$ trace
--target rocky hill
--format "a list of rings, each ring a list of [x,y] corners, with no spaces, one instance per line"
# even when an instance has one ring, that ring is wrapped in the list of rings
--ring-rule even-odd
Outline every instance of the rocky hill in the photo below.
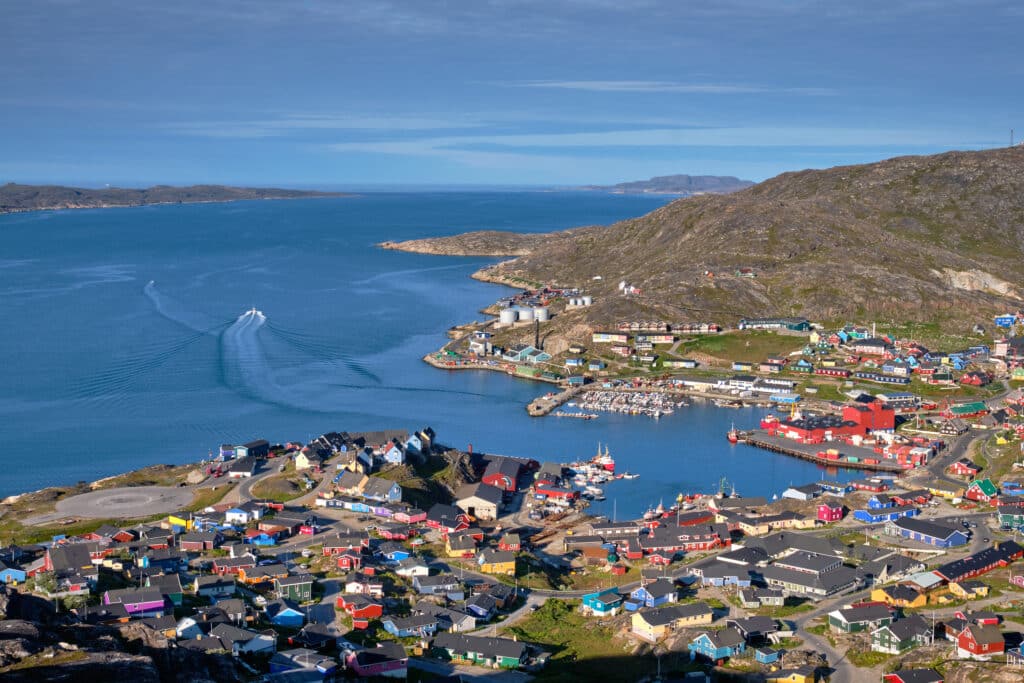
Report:
[[[712,193],[723,194],[737,191],[752,186],[752,181],[744,180],[731,176],[694,176],[683,174],[659,176],[646,180],[626,182],[608,186],[592,185],[583,187],[580,189],[608,191],[619,193],[649,193],[682,194],[689,195],[703,193]]]
[[[706,195],[677,200],[647,215],[606,227],[583,228],[553,235],[521,257],[487,268],[480,278],[513,283],[531,282],[584,286],[602,303],[586,313],[591,323],[628,315],[662,316],[669,320],[711,318],[727,324],[742,316],[801,315],[820,320],[926,321],[958,326],[1024,306],[1024,271],[1019,265],[1024,254],[1024,146],[994,150],[896,158],[871,164],[787,173],[730,195]],[[623,297],[616,287],[624,280],[641,290],[641,296]],[[455,248],[457,237],[435,240],[434,249]]]
[[[97,208],[175,203],[219,202],[258,199],[283,199],[339,196],[343,194],[271,188],[246,188],[217,185],[199,185],[183,187],[176,187],[161,185],[143,189],[114,188],[92,189],[47,185],[28,185],[9,183],[0,187],[0,213],[42,210],[84,208]]]

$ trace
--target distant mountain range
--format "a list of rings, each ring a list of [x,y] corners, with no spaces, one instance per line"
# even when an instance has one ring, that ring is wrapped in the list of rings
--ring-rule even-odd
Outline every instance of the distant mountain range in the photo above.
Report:
[[[270,188],[247,188],[218,185],[199,185],[183,187],[160,185],[142,189],[115,188],[91,189],[49,185],[28,185],[9,183],[0,187],[0,213],[7,213],[40,210],[137,206],[154,204],[219,202],[260,199],[285,199],[345,196],[341,193],[336,193]]]
[[[472,253],[487,253],[485,242],[493,238],[494,252],[517,257],[485,269],[477,277],[510,284],[545,283],[586,287],[596,301],[584,313],[590,324],[609,324],[621,319],[710,320],[728,324],[743,316],[800,315],[820,321],[913,321],[961,331],[996,314],[1024,307],[1024,148],[1019,147],[894,158],[875,163],[786,173],[733,194],[680,198],[646,215],[608,226],[496,239],[481,233],[419,241],[414,250],[450,254],[472,245]],[[626,298],[617,287],[623,280],[643,292]],[[576,313],[561,316],[567,325],[580,321]]]
[[[742,180],[732,176],[693,176],[684,174],[654,177],[648,180],[626,182],[608,186],[594,185],[583,186],[579,189],[626,193],[681,194],[689,195],[705,193],[724,194],[737,191],[755,185],[752,181]]]

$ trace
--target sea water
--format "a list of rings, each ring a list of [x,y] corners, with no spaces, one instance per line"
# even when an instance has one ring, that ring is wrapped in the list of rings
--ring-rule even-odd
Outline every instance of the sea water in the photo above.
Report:
[[[461,448],[561,462],[585,458],[607,445],[621,469],[637,472],[641,478],[606,485],[607,500],[594,509],[629,517],[681,493],[715,490],[723,477],[743,495],[770,495],[823,476],[813,464],[725,442],[729,425],[753,426],[761,413],[752,409],[729,410],[698,403],[657,421],[639,416],[604,415],[593,421],[528,418],[524,405],[551,386],[485,371],[441,371],[423,364],[420,357],[444,344],[447,327],[481,317],[478,311],[510,290],[470,279],[470,274],[495,259],[418,255],[378,249],[375,243],[487,229],[539,232],[614,221],[647,213],[670,198],[575,192],[439,192],[435,193],[369,193],[351,197],[29,213],[0,216],[0,390],[1,495],[106,476],[150,464],[192,462],[206,457],[220,445],[257,439],[305,441],[325,431],[434,427],[441,442]]]

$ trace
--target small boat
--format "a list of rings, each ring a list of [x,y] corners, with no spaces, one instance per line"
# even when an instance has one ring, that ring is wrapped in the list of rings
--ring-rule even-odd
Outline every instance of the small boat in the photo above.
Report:
[[[643,520],[651,520],[656,518],[661,515],[653,508],[649,508],[643,515]]]
[[[585,487],[585,492],[594,496],[598,496],[603,494],[603,490],[598,487],[589,485]]]
[[[734,444],[738,443],[739,439],[739,432],[736,428],[734,423],[733,423],[730,430],[727,433],[727,439],[729,443]]]
[[[622,473],[621,477],[624,479],[634,479],[639,478],[640,474],[632,473],[627,471],[627,472]]]

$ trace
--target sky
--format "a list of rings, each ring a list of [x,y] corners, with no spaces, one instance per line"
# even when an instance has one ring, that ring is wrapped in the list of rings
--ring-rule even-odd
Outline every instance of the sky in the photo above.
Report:
[[[569,185],[618,182],[674,173],[732,175],[757,181],[790,170],[868,162],[898,155],[1006,146],[1014,126],[1024,136],[1023,64],[1020,34],[1024,5],[1003,0],[716,0],[697,3],[686,0],[172,0],[0,0],[0,182],[142,185],[213,182],[288,186],[417,185]]]

